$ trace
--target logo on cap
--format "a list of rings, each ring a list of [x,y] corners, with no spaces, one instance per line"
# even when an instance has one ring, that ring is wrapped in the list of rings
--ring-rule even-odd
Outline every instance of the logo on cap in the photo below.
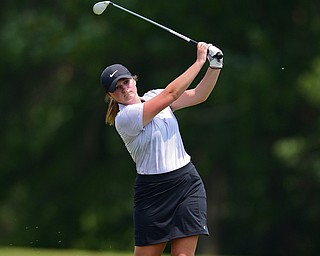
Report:
[[[125,78],[130,79],[128,78],[132,78],[132,76],[130,72],[127,68],[120,64],[113,64],[104,69],[104,70],[101,75],[100,78],[101,83],[107,93],[116,91],[116,85],[119,80]]]
[[[119,71],[117,70],[115,71],[111,74],[110,75],[111,78]]]

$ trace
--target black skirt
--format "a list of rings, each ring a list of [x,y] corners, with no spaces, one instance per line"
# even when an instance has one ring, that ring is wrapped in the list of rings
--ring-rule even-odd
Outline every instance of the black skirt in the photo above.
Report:
[[[156,244],[170,241],[174,239],[196,235],[209,235],[207,224],[207,212],[206,193],[203,182],[192,162],[177,170],[168,173],[151,175],[142,175],[138,174],[136,180],[134,188],[134,212],[135,246],[142,246]]]

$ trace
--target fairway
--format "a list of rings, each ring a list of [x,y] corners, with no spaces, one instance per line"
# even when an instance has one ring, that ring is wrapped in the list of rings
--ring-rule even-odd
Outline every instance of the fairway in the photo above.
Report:
[[[59,250],[49,249],[25,248],[20,248],[0,247],[0,255],[3,256],[57,256],[128,256],[133,255],[133,254],[129,252],[125,253],[113,252],[97,252],[93,251],[77,250],[67,250],[63,249]]]

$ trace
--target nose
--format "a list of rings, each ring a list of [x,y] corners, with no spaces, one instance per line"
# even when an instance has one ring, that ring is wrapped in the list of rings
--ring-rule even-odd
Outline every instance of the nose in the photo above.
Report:
[[[124,83],[121,83],[119,86],[121,91],[125,91],[128,87],[128,84]]]

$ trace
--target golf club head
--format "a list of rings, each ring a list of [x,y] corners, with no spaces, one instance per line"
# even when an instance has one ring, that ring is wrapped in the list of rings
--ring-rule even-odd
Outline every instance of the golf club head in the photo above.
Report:
[[[93,7],[93,12],[97,15],[101,15],[105,10],[110,3],[110,1],[104,1],[96,3]]]

